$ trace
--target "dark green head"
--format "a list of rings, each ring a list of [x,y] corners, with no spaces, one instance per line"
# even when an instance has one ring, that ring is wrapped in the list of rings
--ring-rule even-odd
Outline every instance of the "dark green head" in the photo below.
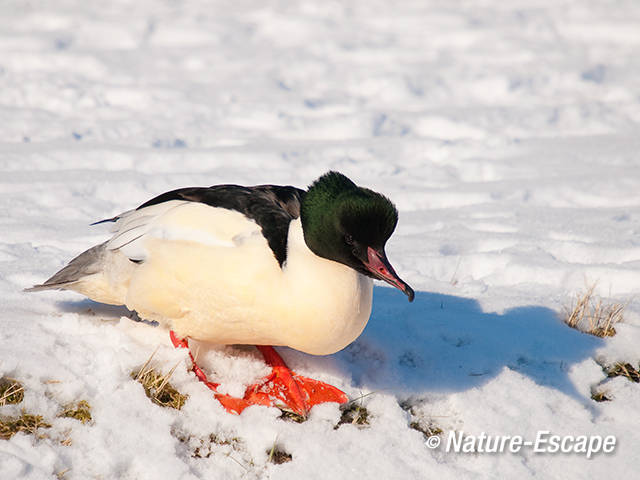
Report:
[[[387,259],[384,250],[385,244],[395,229],[398,219],[398,211],[388,198],[374,191],[358,186],[345,176],[337,172],[331,171],[320,177],[310,186],[301,206],[301,218],[305,241],[310,250],[317,255],[346,265],[367,276],[385,281],[398,288],[413,300],[414,292],[406,283],[399,278]]]

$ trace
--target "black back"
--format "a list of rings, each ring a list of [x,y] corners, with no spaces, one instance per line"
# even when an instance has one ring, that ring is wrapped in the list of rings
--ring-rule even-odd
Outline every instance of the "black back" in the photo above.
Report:
[[[172,200],[183,200],[203,203],[212,206],[238,211],[256,222],[260,227],[281,268],[285,261],[287,253],[287,238],[290,221],[300,216],[300,206],[306,191],[290,186],[264,185],[248,187],[228,184],[230,185],[217,185],[209,187],[191,187],[178,189],[164,193],[140,205],[137,210]]]

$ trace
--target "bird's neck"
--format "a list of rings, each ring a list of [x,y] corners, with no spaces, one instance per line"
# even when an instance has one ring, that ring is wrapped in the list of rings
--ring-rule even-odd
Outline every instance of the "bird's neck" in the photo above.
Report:
[[[352,277],[360,274],[350,267],[341,263],[318,256],[308,246],[304,237],[302,225],[300,218],[291,221],[288,232],[287,247],[287,260],[283,267],[285,275],[296,278],[310,277],[321,278],[325,278],[327,282],[335,281],[335,279],[343,276]]]
[[[290,223],[288,235],[287,258],[282,270],[286,297],[281,318],[281,328],[289,332],[298,332],[300,337],[295,345],[288,343],[295,348],[314,354],[330,354],[343,348],[360,335],[370,315],[372,295],[372,280],[344,264],[318,256],[309,249],[305,242],[300,219],[296,219]]]

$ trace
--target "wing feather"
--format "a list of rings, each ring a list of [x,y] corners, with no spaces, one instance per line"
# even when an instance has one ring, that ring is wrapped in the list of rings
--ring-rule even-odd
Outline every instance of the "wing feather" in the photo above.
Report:
[[[232,248],[244,244],[251,239],[255,240],[260,232],[259,226],[239,212],[195,202],[174,200],[124,213],[116,223],[117,230],[107,244],[108,250],[119,250],[131,260],[144,261],[148,259],[149,253],[146,247],[147,240],[152,238],[168,241],[187,241],[212,246]]]

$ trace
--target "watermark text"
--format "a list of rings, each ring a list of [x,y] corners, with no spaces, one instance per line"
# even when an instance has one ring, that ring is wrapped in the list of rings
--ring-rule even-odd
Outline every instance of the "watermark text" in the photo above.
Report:
[[[558,453],[583,455],[587,458],[591,458],[594,454],[603,453],[612,453],[615,449],[617,441],[616,437],[612,435],[605,436],[597,435],[559,435],[553,434],[548,430],[541,430],[536,433],[535,439],[527,440],[521,435],[487,435],[484,431],[478,435],[468,435],[461,431],[450,431],[444,440],[445,452],[464,453],[518,453],[524,449],[531,449],[534,453],[545,454],[551,454]],[[429,449],[437,449],[443,441],[439,436],[431,436],[424,442]]]

